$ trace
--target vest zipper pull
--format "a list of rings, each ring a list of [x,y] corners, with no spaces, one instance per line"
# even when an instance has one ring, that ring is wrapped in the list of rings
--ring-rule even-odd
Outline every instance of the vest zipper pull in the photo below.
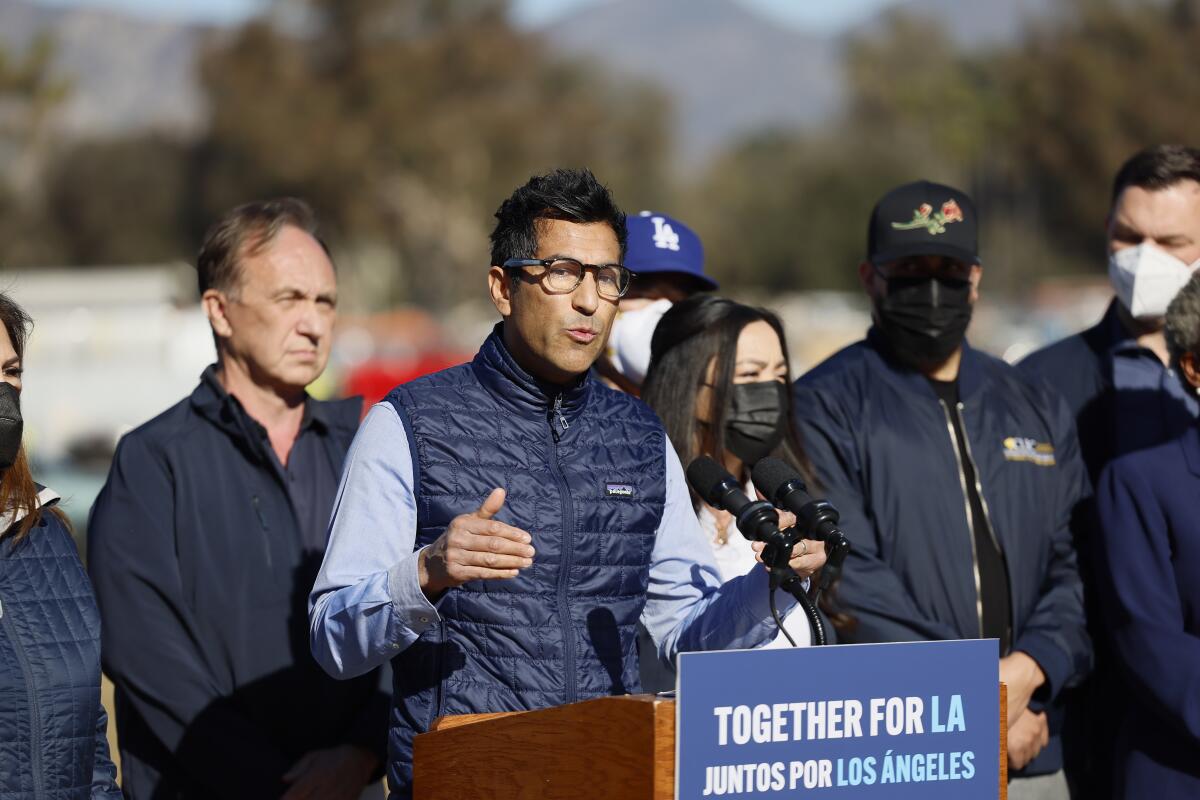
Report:
[[[561,434],[566,432],[569,428],[569,424],[562,412],[562,395],[558,394],[555,398],[551,411],[551,428],[555,442],[559,441]]]

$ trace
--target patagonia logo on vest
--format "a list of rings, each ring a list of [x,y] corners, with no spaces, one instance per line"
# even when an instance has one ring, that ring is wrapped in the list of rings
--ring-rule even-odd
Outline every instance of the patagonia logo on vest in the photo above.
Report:
[[[634,489],[632,484],[615,482],[605,482],[605,495],[611,497],[632,497],[634,493]]]
[[[1003,455],[1008,461],[1029,462],[1040,466],[1053,467],[1056,463],[1053,446],[1048,443],[1038,442],[1034,439],[1022,437],[1009,437],[1003,440]]]

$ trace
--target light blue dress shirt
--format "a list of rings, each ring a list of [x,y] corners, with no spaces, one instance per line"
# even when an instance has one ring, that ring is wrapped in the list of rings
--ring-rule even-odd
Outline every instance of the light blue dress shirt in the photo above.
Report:
[[[438,603],[431,603],[418,585],[418,550],[414,550],[417,516],[409,440],[399,415],[386,401],[371,408],[348,453],[331,518],[331,532],[324,560],[310,598],[310,640],[313,657],[333,676],[347,679],[368,671],[408,648],[425,630],[439,622]],[[769,611],[768,572],[759,564],[746,574],[722,584],[712,552],[697,521],[679,458],[667,441],[665,506],[652,552],[647,600],[642,619],[663,660],[671,663],[678,652],[759,647],[773,639],[777,629]],[[782,616],[793,608],[796,600],[781,591],[776,599]]]

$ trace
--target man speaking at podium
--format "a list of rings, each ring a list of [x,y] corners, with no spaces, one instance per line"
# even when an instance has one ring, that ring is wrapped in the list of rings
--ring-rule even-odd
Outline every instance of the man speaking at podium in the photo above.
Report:
[[[472,362],[400,386],[370,411],[351,448],[335,504],[329,546],[309,603],[313,655],[332,675],[349,679],[391,659],[395,678],[389,741],[389,782],[393,799],[411,795],[413,738],[441,715],[526,710],[639,690],[636,627],[640,617],[666,661],[681,651],[753,647],[774,638],[765,568],[723,585],[697,522],[680,463],[656,416],[640,401],[600,385],[588,372],[603,350],[620,299],[632,277],[622,265],[626,221],[608,192],[588,171],[560,170],[531,179],[500,206],[491,240],[490,296],[502,318]],[[821,548],[797,546],[790,565],[804,578],[825,563]]]

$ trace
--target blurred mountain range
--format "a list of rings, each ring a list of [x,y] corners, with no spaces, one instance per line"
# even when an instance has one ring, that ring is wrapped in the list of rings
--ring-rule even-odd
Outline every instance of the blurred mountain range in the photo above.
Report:
[[[840,58],[846,35],[868,34],[883,24],[884,15],[899,9],[934,19],[958,42],[977,47],[1013,40],[1030,20],[1048,15],[1056,0],[974,0],[900,0],[876,17],[837,35],[815,35],[777,23],[732,0],[597,0],[542,30],[546,43],[565,53],[592,59],[619,74],[661,85],[672,98],[684,161],[708,153],[744,133],[770,126],[804,127],[819,124],[837,111],[844,91]],[[69,135],[106,136],[149,128],[187,134],[205,125],[205,102],[195,74],[196,56],[208,37],[221,34],[219,29],[88,7],[43,6],[24,0],[0,0],[0,45],[19,48],[44,31],[57,42],[59,69],[72,85],[71,97],[57,118],[58,129]]]
[[[678,132],[686,156],[707,153],[741,134],[771,126],[806,127],[826,121],[838,108],[844,94],[841,55],[847,36],[867,35],[883,26],[886,16],[898,10],[936,20],[956,42],[976,48],[1015,40],[1028,22],[1048,14],[1056,0],[900,0],[852,30],[833,35],[816,35],[782,25],[732,0],[603,0],[580,10],[546,30],[547,41],[565,51],[590,55],[613,69],[641,79],[655,81],[667,89],[676,104]]]
[[[195,74],[196,57],[201,42],[213,31],[203,26],[136,16],[93,7],[43,6],[23,0],[0,0],[0,45],[18,51],[43,32],[55,40],[58,71],[70,84],[70,96],[55,120],[59,130],[69,135],[102,137],[147,128],[186,133],[197,130],[206,120],[205,101]]]

